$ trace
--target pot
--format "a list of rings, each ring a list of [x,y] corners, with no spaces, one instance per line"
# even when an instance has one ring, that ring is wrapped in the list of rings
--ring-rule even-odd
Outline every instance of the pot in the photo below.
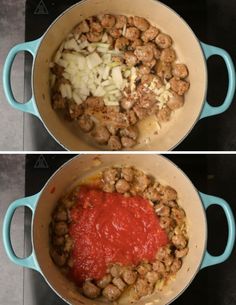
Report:
[[[52,24],[43,36],[37,40],[17,45],[11,49],[6,59],[3,71],[3,85],[6,97],[10,105],[14,108],[37,116],[54,139],[65,148],[69,150],[81,151],[98,150],[94,143],[89,143],[84,135],[78,134],[78,130],[72,127],[71,123],[65,122],[64,118],[60,118],[56,112],[52,109],[50,100],[49,79],[49,64],[56,50],[62,41],[73,28],[77,24],[82,20],[92,15],[103,13],[110,13],[142,16],[146,18],[164,32],[168,33],[173,39],[179,60],[187,64],[189,71],[191,87],[185,98],[186,102],[183,108],[177,111],[169,123],[164,125],[157,135],[149,136],[154,133],[147,122],[146,127],[142,127],[143,133],[140,139],[141,143],[135,146],[132,150],[160,150],[164,151],[173,149],[177,145],[185,138],[197,122],[199,120],[203,118],[221,113],[227,110],[232,101],[235,90],[235,72],[233,63],[230,56],[225,50],[200,42],[186,22],[172,9],[158,1],[152,0],[136,0],[134,6],[132,1],[124,0],[102,0],[98,1],[92,0],[86,0],[78,3],[73,6],[60,15]],[[17,53],[23,51],[27,51],[31,53],[34,59],[32,70],[32,98],[24,104],[17,102],[13,95],[10,81],[12,64]],[[228,72],[228,90],[225,99],[221,106],[215,107],[211,106],[206,100],[207,88],[207,71],[206,60],[213,55],[217,55],[223,58]]]
[[[235,238],[235,226],[234,217],[230,207],[226,201],[218,197],[212,196],[198,192],[185,174],[174,164],[164,157],[157,155],[149,155],[148,158],[143,155],[111,155],[107,154],[102,156],[90,155],[84,155],[78,156],[63,165],[48,181],[42,190],[36,195],[16,200],[9,207],[6,213],[3,224],[3,236],[4,246],[9,259],[18,265],[28,268],[31,268],[41,273],[44,278],[53,290],[65,301],[69,304],[78,305],[78,304],[99,305],[107,304],[107,302],[101,301],[90,300],[79,294],[75,285],[64,276],[62,274],[53,262],[49,253],[49,226],[51,219],[51,214],[55,207],[58,199],[62,196],[64,192],[72,187],[78,180],[87,176],[106,167],[123,164],[137,167],[145,172],[150,173],[159,180],[162,184],[168,184],[175,188],[179,196],[180,204],[185,209],[187,220],[187,227],[189,238],[189,252],[185,259],[182,267],[176,275],[176,280],[172,281],[166,288],[166,293],[159,293],[143,298],[136,303],[137,305],[152,304],[158,300],[159,305],[169,304],[181,294],[188,286],[194,278],[199,270],[209,266],[221,263],[229,257],[233,249]],[[13,250],[10,237],[11,220],[16,209],[21,206],[25,206],[31,209],[33,214],[31,228],[32,248],[32,252],[30,256],[25,258],[20,258],[16,256]],[[207,250],[207,230],[206,209],[211,205],[217,205],[223,208],[228,224],[228,238],[225,250],[220,256],[212,256]],[[127,304],[127,301],[119,302],[121,304]]]

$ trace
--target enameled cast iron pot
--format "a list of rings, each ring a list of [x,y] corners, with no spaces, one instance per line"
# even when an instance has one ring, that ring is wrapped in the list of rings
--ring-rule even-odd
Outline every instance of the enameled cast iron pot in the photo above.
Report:
[[[8,256],[13,262],[24,267],[31,268],[41,273],[44,278],[53,290],[63,299],[69,304],[78,305],[78,304],[97,305],[102,305],[108,302],[101,301],[90,300],[79,294],[74,285],[62,275],[53,262],[49,254],[49,226],[51,218],[51,214],[58,200],[66,190],[70,189],[72,184],[79,179],[84,178],[92,173],[105,167],[117,165],[128,165],[137,167],[147,173],[151,173],[155,177],[163,184],[168,184],[175,188],[178,194],[180,205],[185,209],[187,220],[187,227],[189,238],[189,253],[184,259],[183,266],[177,274],[176,279],[167,286],[163,293],[154,294],[138,301],[136,305],[153,304],[159,300],[158,305],[169,304],[181,294],[188,286],[194,278],[200,269],[223,262],[230,256],[234,245],[235,237],[235,226],[234,217],[230,207],[226,201],[218,197],[207,195],[197,191],[187,176],[174,164],[164,157],[157,155],[107,155],[98,156],[101,162],[100,164],[94,155],[84,155],[78,156],[63,165],[48,181],[42,190],[36,195],[16,200],[9,207],[4,218],[3,229],[3,236],[4,246]],[[21,259],[16,256],[13,250],[10,237],[11,220],[16,209],[21,206],[26,206],[31,209],[33,214],[31,228],[32,232],[31,234],[33,251],[29,257]],[[206,210],[209,206],[215,204],[223,208],[228,224],[228,238],[226,247],[223,254],[219,256],[212,256],[207,251],[207,231]],[[126,299],[123,304],[128,304]]]
[[[145,141],[132,149],[137,150],[168,150],[172,149],[184,139],[199,120],[205,117],[222,113],[229,107],[232,101],[235,90],[235,72],[233,63],[228,53],[222,49],[200,42],[186,22],[172,9],[158,1],[152,0],[138,0],[134,1],[124,0],[86,0],[78,3],[67,10],[57,18],[55,22],[51,25],[43,36],[37,40],[20,44],[12,48],[7,57],[3,71],[3,86],[7,99],[11,106],[19,110],[33,114],[38,117],[55,140],[65,148],[69,150],[83,151],[97,149],[93,143],[86,142],[85,137],[79,136],[77,131],[62,119],[58,115],[51,107],[49,84],[49,64],[56,50],[62,41],[73,28],[74,26],[87,17],[101,13],[121,14],[142,16],[146,18],[164,32],[169,34],[173,39],[175,48],[177,52],[179,61],[187,64],[189,71],[189,78],[191,85],[189,92],[186,95],[186,102],[183,108],[177,111],[174,117],[169,123],[164,125],[158,135],[157,134],[148,145]],[[34,58],[32,70],[32,98],[24,104],[21,104],[16,101],[13,95],[10,82],[11,70],[12,64],[17,53],[22,51],[27,51],[31,53]],[[207,71],[206,60],[213,55],[219,55],[225,62],[228,73],[228,90],[224,102],[219,107],[213,107],[206,102],[207,84]],[[149,137],[152,133],[149,129],[147,133]]]

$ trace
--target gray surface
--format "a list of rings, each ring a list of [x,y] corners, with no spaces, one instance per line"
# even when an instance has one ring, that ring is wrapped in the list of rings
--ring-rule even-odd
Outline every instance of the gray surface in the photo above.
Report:
[[[0,225],[2,229],[3,218],[10,203],[16,199],[24,197],[25,173],[24,175],[25,165],[25,155],[8,155],[0,154],[0,184],[1,188],[0,195]],[[8,258],[3,248],[2,237],[1,233],[0,252],[0,264],[1,268],[0,277],[0,304],[10,305],[23,304],[23,268],[15,265]],[[17,255],[22,257],[24,252],[24,208],[20,208],[16,210],[12,223],[11,230],[13,246]]]
[[[16,1],[12,0],[1,0],[0,3],[0,67],[1,74],[0,89],[0,111],[1,115],[0,126],[0,150],[4,151],[13,150],[23,150],[23,113],[12,108],[7,103],[3,92],[2,83],[2,68],[7,54],[11,47],[16,44],[24,41],[24,30],[25,24],[24,20],[25,2],[24,0],[20,0]],[[18,101],[23,101],[24,91],[24,58],[22,53],[16,57],[13,67],[12,76],[13,91]]]

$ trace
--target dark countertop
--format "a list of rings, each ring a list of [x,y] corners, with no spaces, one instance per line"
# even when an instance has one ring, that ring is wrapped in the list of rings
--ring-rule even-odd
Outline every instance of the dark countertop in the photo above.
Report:
[[[205,193],[221,197],[228,201],[235,215],[236,215],[235,193],[234,188],[236,165],[236,155],[165,155],[171,160],[179,166],[189,177],[197,189]],[[201,270],[197,275],[189,287],[172,305],[197,305],[201,304],[208,305],[236,305],[236,290],[235,286],[236,278],[236,251],[235,248],[230,258],[224,263]],[[26,195],[31,195],[39,191],[48,179],[58,167],[71,158],[74,155],[44,155],[40,157],[37,155],[28,155],[26,159]],[[24,305],[49,305],[53,304],[62,305],[66,304],[55,295],[40,275],[33,271],[25,269],[24,274]],[[208,238],[208,248],[211,254],[216,255],[221,254],[224,249],[227,236],[227,224],[223,213],[221,209],[217,207],[210,207],[207,212],[208,228],[209,233]],[[27,254],[30,248],[30,215],[26,212],[25,223],[25,248]]]
[[[236,55],[236,35],[234,35],[236,28],[236,4],[235,0],[230,0],[226,1],[220,0],[200,0],[196,1],[180,0],[163,0],[162,2],[170,6],[187,21],[199,39],[203,42],[223,48],[229,52],[235,63]],[[213,151],[236,150],[236,122],[235,118],[236,112],[235,96],[234,101],[229,110],[222,114],[212,117],[206,118],[198,122],[188,136],[176,149],[184,151]],[[54,19],[62,12],[71,5],[77,2],[76,0],[64,1],[60,0],[56,2],[51,0],[44,1],[46,7],[47,13],[42,15],[35,14],[35,10],[38,4],[38,0],[27,0],[26,5],[26,40],[32,40],[41,36]],[[51,137],[38,119],[30,115],[25,115],[24,120],[24,150],[63,150]],[[209,85],[207,97],[209,101],[212,105],[219,105],[224,98],[226,93],[227,83],[227,73],[223,61],[218,57],[213,57],[208,61],[209,81]],[[26,76],[25,81],[25,96],[30,97],[30,60],[27,55],[25,65]]]

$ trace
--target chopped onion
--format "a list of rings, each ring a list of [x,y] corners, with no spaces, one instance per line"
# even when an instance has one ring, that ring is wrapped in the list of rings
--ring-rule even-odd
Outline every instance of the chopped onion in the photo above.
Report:
[[[87,64],[89,69],[93,69],[93,68],[102,63],[102,60],[99,55],[95,52],[91,54],[86,57]]]
[[[112,78],[114,82],[118,89],[122,89],[121,88],[123,81],[121,70],[121,67],[119,66],[115,67],[112,70]]]
[[[72,95],[73,98],[76,104],[78,105],[82,104],[83,101],[82,100],[78,94],[74,91]]]

